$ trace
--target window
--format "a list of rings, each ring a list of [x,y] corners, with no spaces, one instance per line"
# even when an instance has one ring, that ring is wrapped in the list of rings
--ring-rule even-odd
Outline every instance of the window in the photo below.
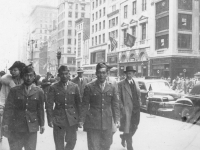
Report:
[[[145,11],[146,9],[146,0],[142,0],[142,11]]]
[[[95,36],[95,45],[97,45],[97,36]]]
[[[192,41],[192,35],[188,34],[178,34],[178,48],[189,49],[191,49]]]
[[[94,38],[92,36],[92,46],[94,46]]]
[[[146,23],[142,23],[144,24],[141,24],[142,32],[142,40],[145,40],[146,38]]]
[[[81,17],[84,18],[85,17],[85,13],[81,13]]]
[[[99,30],[101,30],[101,22],[99,22]]]
[[[94,33],[94,25],[92,25],[92,33]]]
[[[104,0],[104,2],[105,4],[106,0]]]
[[[94,21],[94,14],[92,14],[92,21]]]
[[[168,35],[164,35],[158,36],[156,38],[156,49],[159,49],[168,48],[168,41],[169,35],[167,34]]]
[[[98,18],[98,12],[96,12],[96,21]]]
[[[113,18],[112,21],[112,27],[115,26],[115,18]]]
[[[72,17],[72,12],[68,12],[68,17],[72,18],[70,17]]]
[[[71,39],[68,39],[68,44],[71,45]]]
[[[118,25],[118,17],[116,17],[116,25]]]
[[[105,16],[106,12],[105,7],[103,9],[103,16]]]
[[[105,19],[103,22],[103,29],[105,29]]]
[[[99,5],[101,5],[102,1],[103,0],[99,0]]]
[[[75,12],[75,18],[78,18],[78,12]]]
[[[156,32],[157,32],[169,29],[169,16],[166,16],[156,19]]]
[[[40,24],[41,29],[42,28],[42,24]]]
[[[161,13],[169,11],[169,0],[163,0],[157,3],[156,4],[156,15],[161,14]]]
[[[178,29],[185,30],[192,30],[192,15],[188,14],[180,14],[179,12],[178,17]]]
[[[72,35],[72,31],[70,30],[68,30],[68,36],[71,36]]]
[[[103,43],[105,43],[105,34],[103,34]]]
[[[45,34],[47,34],[47,30],[45,30]]]
[[[42,30],[40,30],[40,33],[42,33]]]
[[[96,7],[98,7],[98,0],[96,0]]]
[[[72,27],[72,21],[68,21],[68,27]]]
[[[125,40],[123,40],[125,44],[126,39],[127,29],[124,29],[122,30],[123,34],[123,39]]]
[[[99,10],[99,18],[101,18],[101,10]]]
[[[132,9],[132,14],[135,15],[136,13],[136,2],[135,0],[132,4],[133,10]]]
[[[178,8],[184,10],[192,10],[193,0],[178,0]]]
[[[80,57],[81,55],[81,33],[79,33],[78,36],[78,49],[77,56]]]
[[[75,64],[75,58],[73,57],[68,57],[67,60],[67,64]]]
[[[81,5],[81,10],[85,10],[85,5]]]
[[[78,8],[78,4],[76,4],[76,11]]]
[[[136,26],[133,26],[131,27],[132,31],[132,35],[136,37]]]
[[[98,28],[97,23],[95,26],[95,30],[97,33]]]
[[[91,55],[91,64],[96,64],[100,62],[105,62],[105,51],[100,51],[96,52],[92,52]]]
[[[71,47],[68,47],[67,52],[68,53],[70,54],[71,52]]]
[[[127,4],[125,7],[124,5],[124,18],[127,18],[127,6],[128,8]]]
[[[68,3],[68,8],[71,9],[72,9],[72,3]]]
[[[101,35],[99,35],[99,44],[101,44]]]
[[[118,37],[118,30],[114,31],[117,32],[115,34],[117,39]]]
[[[112,8],[112,12],[116,10],[116,5],[113,5]]]
[[[94,1],[92,4],[92,9],[94,9]]]

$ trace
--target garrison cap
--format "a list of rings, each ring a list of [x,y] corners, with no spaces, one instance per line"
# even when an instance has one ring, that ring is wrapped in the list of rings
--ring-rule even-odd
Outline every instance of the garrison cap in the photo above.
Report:
[[[61,65],[58,70],[58,73],[61,73],[63,71],[70,71],[67,66],[63,65]]]
[[[33,72],[35,73],[34,68],[32,65],[33,64],[28,64],[30,65],[25,66],[22,71],[23,74],[25,74]]]

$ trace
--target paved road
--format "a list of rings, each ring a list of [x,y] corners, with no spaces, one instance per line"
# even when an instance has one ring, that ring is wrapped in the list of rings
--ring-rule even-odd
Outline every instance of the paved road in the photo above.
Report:
[[[135,135],[133,139],[133,145],[135,150],[200,150],[200,141],[199,143],[200,135],[200,126],[185,123],[167,118],[159,117],[157,116],[153,117],[148,114],[142,113],[141,114],[141,121],[138,130]],[[47,127],[46,126],[46,130],[43,135],[39,135],[38,138],[37,150],[55,150],[54,145],[52,133],[52,129]],[[78,132],[78,136],[77,143],[75,149],[76,150],[87,150],[87,146],[86,133],[80,130]],[[111,150],[124,150],[126,149],[122,147],[120,143],[121,143],[119,136],[120,132],[116,132],[114,136],[114,141],[111,147]],[[7,140],[4,138],[2,143],[0,145],[0,150],[9,150]]]

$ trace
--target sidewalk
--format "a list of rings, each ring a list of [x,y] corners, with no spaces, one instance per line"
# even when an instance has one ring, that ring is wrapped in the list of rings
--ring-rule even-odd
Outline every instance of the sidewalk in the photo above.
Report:
[[[174,120],[166,118],[156,116],[152,117],[149,114],[141,113],[141,119],[140,124],[136,133],[133,138],[133,146],[135,150],[200,150],[200,141],[199,143],[200,135],[200,126],[189,124]],[[37,150],[55,150],[53,138],[52,129],[47,126],[45,132],[43,135],[38,134]],[[78,133],[77,142],[75,150],[87,150],[87,140],[86,133],[79,129]],[[113,143],[110,150],[126,150],[121,145],[121,141],[119,137],[120,132],[119,131],[114,134]],[[2,143],[0,145],[0,150],[9,150],[7,140],[4,138]]]

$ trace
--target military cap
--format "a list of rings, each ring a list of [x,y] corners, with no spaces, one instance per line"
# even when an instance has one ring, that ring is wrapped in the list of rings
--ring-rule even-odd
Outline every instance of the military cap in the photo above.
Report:
[[[104,63],[98,63],[96,67],[96,72],[100,69],[102,68],[106,68],[108,71],[108,66]]]
[[[25,74],[33,72],[35,73],[34,68],[32,65],[32,64],[25,66],[22,71],[23,74]]]
[[[63,71],[69,71],[68,67],[64,65],[61,65],[58,70],[58,73],[61,73]]]

